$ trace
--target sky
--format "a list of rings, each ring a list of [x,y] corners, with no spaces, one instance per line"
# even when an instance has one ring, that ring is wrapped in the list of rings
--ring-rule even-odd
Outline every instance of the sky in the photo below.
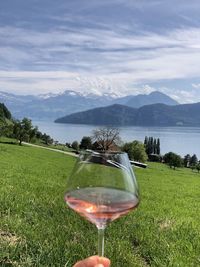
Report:
[[[120,96],[128,95],[147,94],[153,91],[158,90],[169,95],[180,103],[200,102],[200,0],[194,0],[106,0],[0,0],[0,91],[18,94],[32,94],[59,93],[66,90],[70,90],[100,94],[114,92]]]

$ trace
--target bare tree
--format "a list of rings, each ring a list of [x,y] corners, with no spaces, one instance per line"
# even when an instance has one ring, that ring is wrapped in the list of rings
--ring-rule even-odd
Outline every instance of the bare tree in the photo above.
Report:
[[[95,147],[96,148],[103,151],[106,151],[111,149],[111,147],[119,145],[121,143],[121,139],[119,135],[119,130],[118,128],[110,127],[103,127],[93,130],[92,140],[94,141]]]

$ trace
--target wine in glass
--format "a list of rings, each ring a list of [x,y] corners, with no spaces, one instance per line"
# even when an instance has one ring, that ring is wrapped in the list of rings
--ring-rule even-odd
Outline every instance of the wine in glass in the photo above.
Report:
[[[127,154],[122,152],[103,152],[88,151],[81,153],[69,178],[68,177],[67,190],[65,196],[65,200],[69,207],[77,212],[98,227],[98,255],[103,257],[104,251],[104,229],[106,228],[107,224],[136,208],[139,203],[138,188],[135,176],[129,160]]]

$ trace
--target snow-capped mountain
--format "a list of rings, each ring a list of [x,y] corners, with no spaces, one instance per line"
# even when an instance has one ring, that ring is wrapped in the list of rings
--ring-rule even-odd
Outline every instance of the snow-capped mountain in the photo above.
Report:
[[[100,105],[103,106],[109,105],[113,99],[112,96],[104,95],[101,96],[93,94],[89,94],[78,92],[71,90],[66,90],[65,92],[56,94],[52,93],[47,94],[43,94],[36,96],[31,95],[27,96],[21,95],[17,95],[4,92],[0,92],[0,102],[5,103],[6,105],[12,113],[14,117],[18,118],[27,117],[38,120],[43,119],[53,120],[61,116],[74,112],[82,111],[90,108],[94,108]]]
[[[82,92],[71,90],[65,90],[64,92],[56,93],[58,94],[52,93],[42,94],[38,95],[38,98],[43,99],[47,99],[51,97],[56,97],[61,95],[65,95],[77,97],[78,95],[79,97],[94,98],[103,97],[111,99],[117,99],[121,97],[121,95],[117,94],[114,92],[103,93],[99,92],[96,91],[96,93],[92,92],[94,93],[84,91]]]
[[[4,101],[9,101],[13,102],[17,101],[18,102],[23,102],[23,103],[38,99],[39,97],[40,96],[26,95],[18,95],[5,92],[1,91],[0,92],[0,100],[2,103],[4,99]]]
[[[98,107],[102,107],[111,105],[116,103],[134,107],[150,104],[159,103],[163,103],[169,105],[174,105],[178,103],[166,95],[162,93],[158,92],[153,92],[148,95],[141,95],[135,96],[131,95],[123,97],[120,97],[114,93],[110,93],[110,92],[102,94],[86,93],[77,92],[72,90],[66,90],[65,92],[56,94],[52,93],[35,96],[31,95],[17,95],[4,92],[0,92],[0,103],[4,103],[9,109],[12,113],[15,118],[19,118],[28,117],[35,120],[55,120],[55,119],[72,113],[86,110]]]

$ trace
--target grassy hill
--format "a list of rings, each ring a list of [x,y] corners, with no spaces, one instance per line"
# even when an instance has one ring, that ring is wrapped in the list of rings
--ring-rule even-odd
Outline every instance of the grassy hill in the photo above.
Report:
[[[12,116],[10,112],[7,108],[3,103],[0,103],[0,136],[4,136],[8,134],[12,128],[13,123]]]
[[[10,112],[7,108],[3,103],[0,103],[0,126],[5,124],[9,124],[11,120],[12,117]]]
[[[64,195],[66,184],[66,179],[71,170],[74,163],[74,158],[63,154],[38,148],[6,144],[0,143],[0,160],[1,164],[0,175],[0,266],[71,266],[79,259],[96,254],[97,232],[94,226],[66,207],[64,200]],[[200,265],[199,253],[200,249],[200,225],[199,221],[200,205],[199,199],[200,175],[187,169],[172,170],[163,164],[149,164],[149,169],[135,169],[141,193],[141,203],[136,211],[110,224],[106,231],[105,254],[112,260],[112,266],[118,267],[177,266],[187,267]]]

